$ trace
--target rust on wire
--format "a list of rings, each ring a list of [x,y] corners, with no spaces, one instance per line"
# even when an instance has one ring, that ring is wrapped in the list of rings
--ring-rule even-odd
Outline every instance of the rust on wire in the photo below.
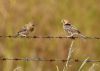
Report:
[[[64,38],[67,39],[65,38],[73,39],[77,39],[75,38],[80,39],[83,37],[72,37],[60,36],[25,36],[27,37],[19,36],[15,36],[9,35],[3,36],[5,35],[0,35],[0,38],[28,38],[29,39],[36,38],[40,39],[40,38],[44,39],[45,38],[49,39],[56,38],[62,39]],[[100,39],[100,37],[85,37],[82,39]]]
[[[66,59],[47,59],[35,58],[0,58],[0,61],[7,61],[11,60],[16,61],[40,61],[45,62],[43,61],[53,62],[57,61],[66,62],[68,60]],[[83,62],[85,60],[73,59],[70,61],[77,62]],[[87,62],[100,62],[100,60],[87,60]]]

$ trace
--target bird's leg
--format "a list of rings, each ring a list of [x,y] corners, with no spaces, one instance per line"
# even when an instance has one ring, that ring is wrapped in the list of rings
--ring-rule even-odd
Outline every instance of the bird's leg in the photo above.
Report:
[[[22,37],[26,37],[26,34],[19,33],[21,34],[18,36]]]
[[[78,33],[72,33],[70,34],[72,35],[66,37],[74,38],[78,38]]]
[[[71,33],[68,37],[67,35],[68,38],[75,39],[75,37],[73,33]]]
[[[71,32],[68,37],[67,35],[68,39],[69,38],[73,36],[73,34]]]
[[[74,39],[77,38],[72,35],[66,37],[68,37],[69,38]]]

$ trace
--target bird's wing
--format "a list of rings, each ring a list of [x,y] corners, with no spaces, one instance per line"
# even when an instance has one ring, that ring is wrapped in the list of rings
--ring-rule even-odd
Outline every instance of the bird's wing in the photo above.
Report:
[[[27,30],[24,26],[18,33],[25,33]]]
[[[72,29],[79,33],[81,32],[74,26],[72,26]]]

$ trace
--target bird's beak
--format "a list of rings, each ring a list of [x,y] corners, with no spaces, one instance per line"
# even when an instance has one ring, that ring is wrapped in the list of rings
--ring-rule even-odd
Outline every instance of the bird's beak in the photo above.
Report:
[[[35,26],[39,25],[35,23],[34,26]]]

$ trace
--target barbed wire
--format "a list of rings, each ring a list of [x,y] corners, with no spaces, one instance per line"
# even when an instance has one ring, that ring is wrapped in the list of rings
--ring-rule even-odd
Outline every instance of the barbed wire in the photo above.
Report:
[[[50,39],[55,38],[59,38],[60,39],[64,38],[67,39],[65,38],[73,39],[77,39],[75,38],[82,39],[80,38],[85,39],[100,39],[100,37],[75,37],[71,36],[73,37],[61,36],[28,36],[24,37],[22,36],[18,36],[6,35],[0,35],[0,38],[29,38],[27,39],[39,38],[37,39],[42,38],[42,39],[45,38]]]
[[[40,38],[44,38],[42,39],[47,38],[48,39],[57,38],[62,39],[63,38],[68,39],[66,38],[73,39],[77,39],[75,38],[82,39],[80,38],[87,39],[100,39],[100,37],[84,37],[86,38],[80,37],[73,37],[59,36],[27,36],[25,37],[19,36],[5,35],[0,35],[0,38],[26,38],[31,39],[35,38],[33,39],[38,38],[39,39]],[[34,58],[1,58],[0,56],[0,61],[12,60],[15,61],[47,61],[52,62],[57,61],[66,62],[68,60],[66,59],[48,59]],[[71,61],[78,62],[83,62],[84,60],[75,59],[71,59]],[[100,62],[100,60],[87,60],[87,62]]]
[[[53,62],[57,61],[66,62],[68,60],[66,59],[47,59],[35,58],[0,58],[0,61],[10,61],[8,60],[17,61],[44,61]],[[84,60],[75,59],[71,59],[70,61],[77,62],[83,62]],[[87,62],[100,62],[100,60],[87,60]]]

